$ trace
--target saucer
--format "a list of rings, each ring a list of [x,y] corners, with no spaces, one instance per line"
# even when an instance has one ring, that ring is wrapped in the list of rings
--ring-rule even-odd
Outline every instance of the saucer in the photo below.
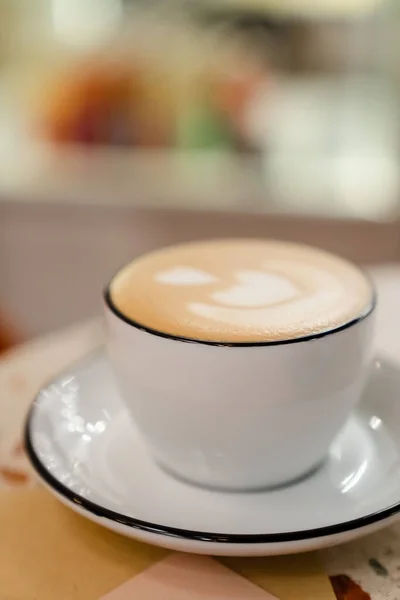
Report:
[[[400,511],[400,369],[384,360],[376,360],[371,368],[370,378],[361,403],[333,444],[326,462],[317,472],[292,485],[268,491],[232,493],[202,489],[178,480],[162,471],[150,458],[117,391],[105,354],[100,352],[73,366],[42,389],[32,406],[26,423],[25,440],[30,460],[43,482],[59,499],[78,513],[118,533],[169,549],[217,555],[255,556],[293,553],[335,545],[374,531],[393,522]]]

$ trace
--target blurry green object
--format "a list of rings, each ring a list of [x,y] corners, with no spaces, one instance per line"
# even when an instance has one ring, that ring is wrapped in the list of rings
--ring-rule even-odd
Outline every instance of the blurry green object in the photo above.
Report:
[[[206,150],[215,149],[234,150],[236,145],[235,141],[235,137],[227,121],[211,106],[206,101],[192,106],[185,112],[178,117],[176,145],[178,149],[201,149]]]

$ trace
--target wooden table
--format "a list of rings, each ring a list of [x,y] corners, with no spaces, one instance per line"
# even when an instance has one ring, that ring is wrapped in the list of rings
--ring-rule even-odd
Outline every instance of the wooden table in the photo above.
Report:
[[[101,320],[83,324],[21,346],[2,356],[0,363],[0,488],[18,488],[35,485],[35,480],[23,452],[20,441],[22,423],[27,409],[35,394],[43,384],[66,366],[102,343],[103,337]],[[338,548],[331,549],[321,552],[327,575],[331,577],[339,599],[364,600],[370,597],[374,600],[400,599],[400,524],[374,535]],[[400,363],[400,266],[387,265],[371,270],[379,292],[377,336],[377,351]]]

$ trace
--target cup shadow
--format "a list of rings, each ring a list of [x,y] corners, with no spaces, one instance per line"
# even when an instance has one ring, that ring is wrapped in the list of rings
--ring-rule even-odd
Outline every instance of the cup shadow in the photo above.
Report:
[[[299,476],[286,482],[271,486],[267,486],[239,488],[228,488],[220,486],[203,485],[195,482],[178,474],[160,461],[156,460],[157,466],[169,477],[171,477],[179,482],[197,489],[216,493],[235,494],[260,494],[262,493],[280,491],[300,484],[316,475],[325,465],[328,459],[329,458],[325,458],[306,472]]]

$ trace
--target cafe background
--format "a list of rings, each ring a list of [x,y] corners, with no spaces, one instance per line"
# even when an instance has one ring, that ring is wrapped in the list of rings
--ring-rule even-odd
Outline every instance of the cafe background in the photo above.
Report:
[[[100,313],[102,287],[120,265],[142,251],[178,241],[208,237],[240,235],[292,239],[320,245],[364,264],[398,261],[400,257],[399,188],[400,96],[400,5],[397,0],[192,0],[181,1],[93,0],[0,0],[0,349]]]

